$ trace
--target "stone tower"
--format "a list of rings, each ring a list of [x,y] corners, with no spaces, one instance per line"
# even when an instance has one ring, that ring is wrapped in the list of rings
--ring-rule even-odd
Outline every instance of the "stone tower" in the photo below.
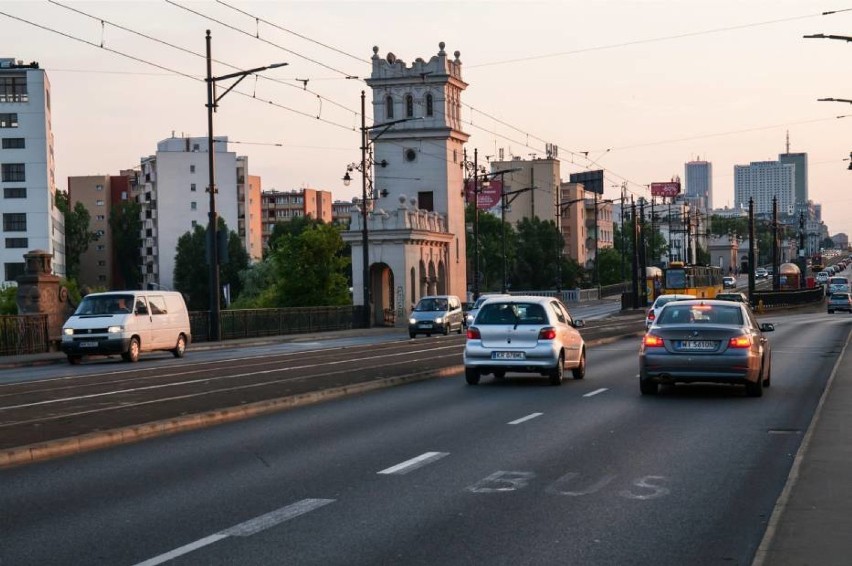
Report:
[[[438,54],[425,61],[418,57],[410,67],[390,52],[383,58],[378,55],[379,47],[373,48],[371,77],[365,82],[372,88],[373,126],[368,126],[369,146],[373,154],[372,195],[368,195],[368,243],[372,323],[405,325],[409,309],[421,296],[429,294],[454,294],[466,301],[465,207],[463,185],[463,146],[469,135],[461,130],[461,93],[468,86],[461,78],[460,52],[449,58],[441,41]],[[363,305],[362,218],[354,214],[351,226],[343,238],[352,245],[354,302]]]

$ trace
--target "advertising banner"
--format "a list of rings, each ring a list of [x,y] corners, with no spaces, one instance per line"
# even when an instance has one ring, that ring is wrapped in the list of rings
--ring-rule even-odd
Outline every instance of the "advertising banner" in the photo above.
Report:
[[[679,181],[671,181],[667,182],[657,182],[651,183],[651,196],[670,197],[675,197],[679,195],[681,191],[681,185]]]
[[[596,170],[569,174],[569,181],[572,183],[578,183],[583,184],[586,191],[597,193],[602,195],[604,192],[604,174],[603,170]]]
[[[480,210],[489,210],[500,204],[500,200],[502,195],[502,182],[497,179],[486,180],[488,181],[479,180],[479,192],[477,200],[477,205]],[[472,203],[473,199],[474,183],[472,179],[468,179],[466,182],[465,198],[467,203]]]

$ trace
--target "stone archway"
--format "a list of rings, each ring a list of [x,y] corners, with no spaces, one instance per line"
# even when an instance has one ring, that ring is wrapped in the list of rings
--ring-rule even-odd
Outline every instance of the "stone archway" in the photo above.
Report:
[[[394,325],[395,309],[394,274],[390,267],[384,263],[377,263],[370,266],[371,297],[372,301],[370,314],[372,326]]]

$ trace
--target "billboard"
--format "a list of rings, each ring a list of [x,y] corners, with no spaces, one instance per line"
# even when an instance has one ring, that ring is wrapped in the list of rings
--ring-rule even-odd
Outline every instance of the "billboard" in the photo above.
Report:
[[[651,183],[651,196],[670,197],[675,197],[679,195],[681,191],[681,186],[680,181],[671,181],[667,182],[657,182]]]
[[[503,186],[501,181],[496,179],[485,181],[479,180],[479,192],[477,200],[477,205],[480,210],[488,210],[493,208],[499,204],[501,199]],[[466,187],[465,194],[465,199],[467,203],[473,202],[474,181],[469,179],[464,182]]]
[[[569,174],[569,182],[574,183],[580,183],[584,185],[584,189],[591,192],[597,193],[602,195],[604,191],[604,174],[603,170],[596,170]]]

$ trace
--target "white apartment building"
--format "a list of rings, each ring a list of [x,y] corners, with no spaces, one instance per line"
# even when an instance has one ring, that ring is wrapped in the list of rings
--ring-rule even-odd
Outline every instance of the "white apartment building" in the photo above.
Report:
[[[8,58],[0,58],[0,185],[2,189],[0,239],[0,285],[15,283],[17,277],[24,273],[24,255],[28,250],[41,249],[53,254],[52,267],[55,275],[65,276],[64,219],[55,202],[54,144],[51,122],[50,84],[46,74],[35,62],[27,64]]]
[[[139,196],[143,218],[142,251],[142,269],[143,288],[152,285],[167,289],[174,289],[174,268],[178,239],[198,225],[206,228],[208,224],[209,196],[207,189],[209,181],[208,148],[207,137],[174,137],[158,142],[156,155],[141,159],[140,192]],[[229,231],[237,231],[239,226],[239,200],[237,188],[237,155],[227,149],[227,137],[214,137],[215,160],[216,207],[217,215],[225,220]]]
[[[748,209],[749,198],[754,198],[754,214],[772,214],[773,197],[777,197],[778,215],[793,214],[795,201],[794,183],[795,175],[795,165],[776,161],[753,162],[749,165],[734,165],[734,186],[735,206]]]

